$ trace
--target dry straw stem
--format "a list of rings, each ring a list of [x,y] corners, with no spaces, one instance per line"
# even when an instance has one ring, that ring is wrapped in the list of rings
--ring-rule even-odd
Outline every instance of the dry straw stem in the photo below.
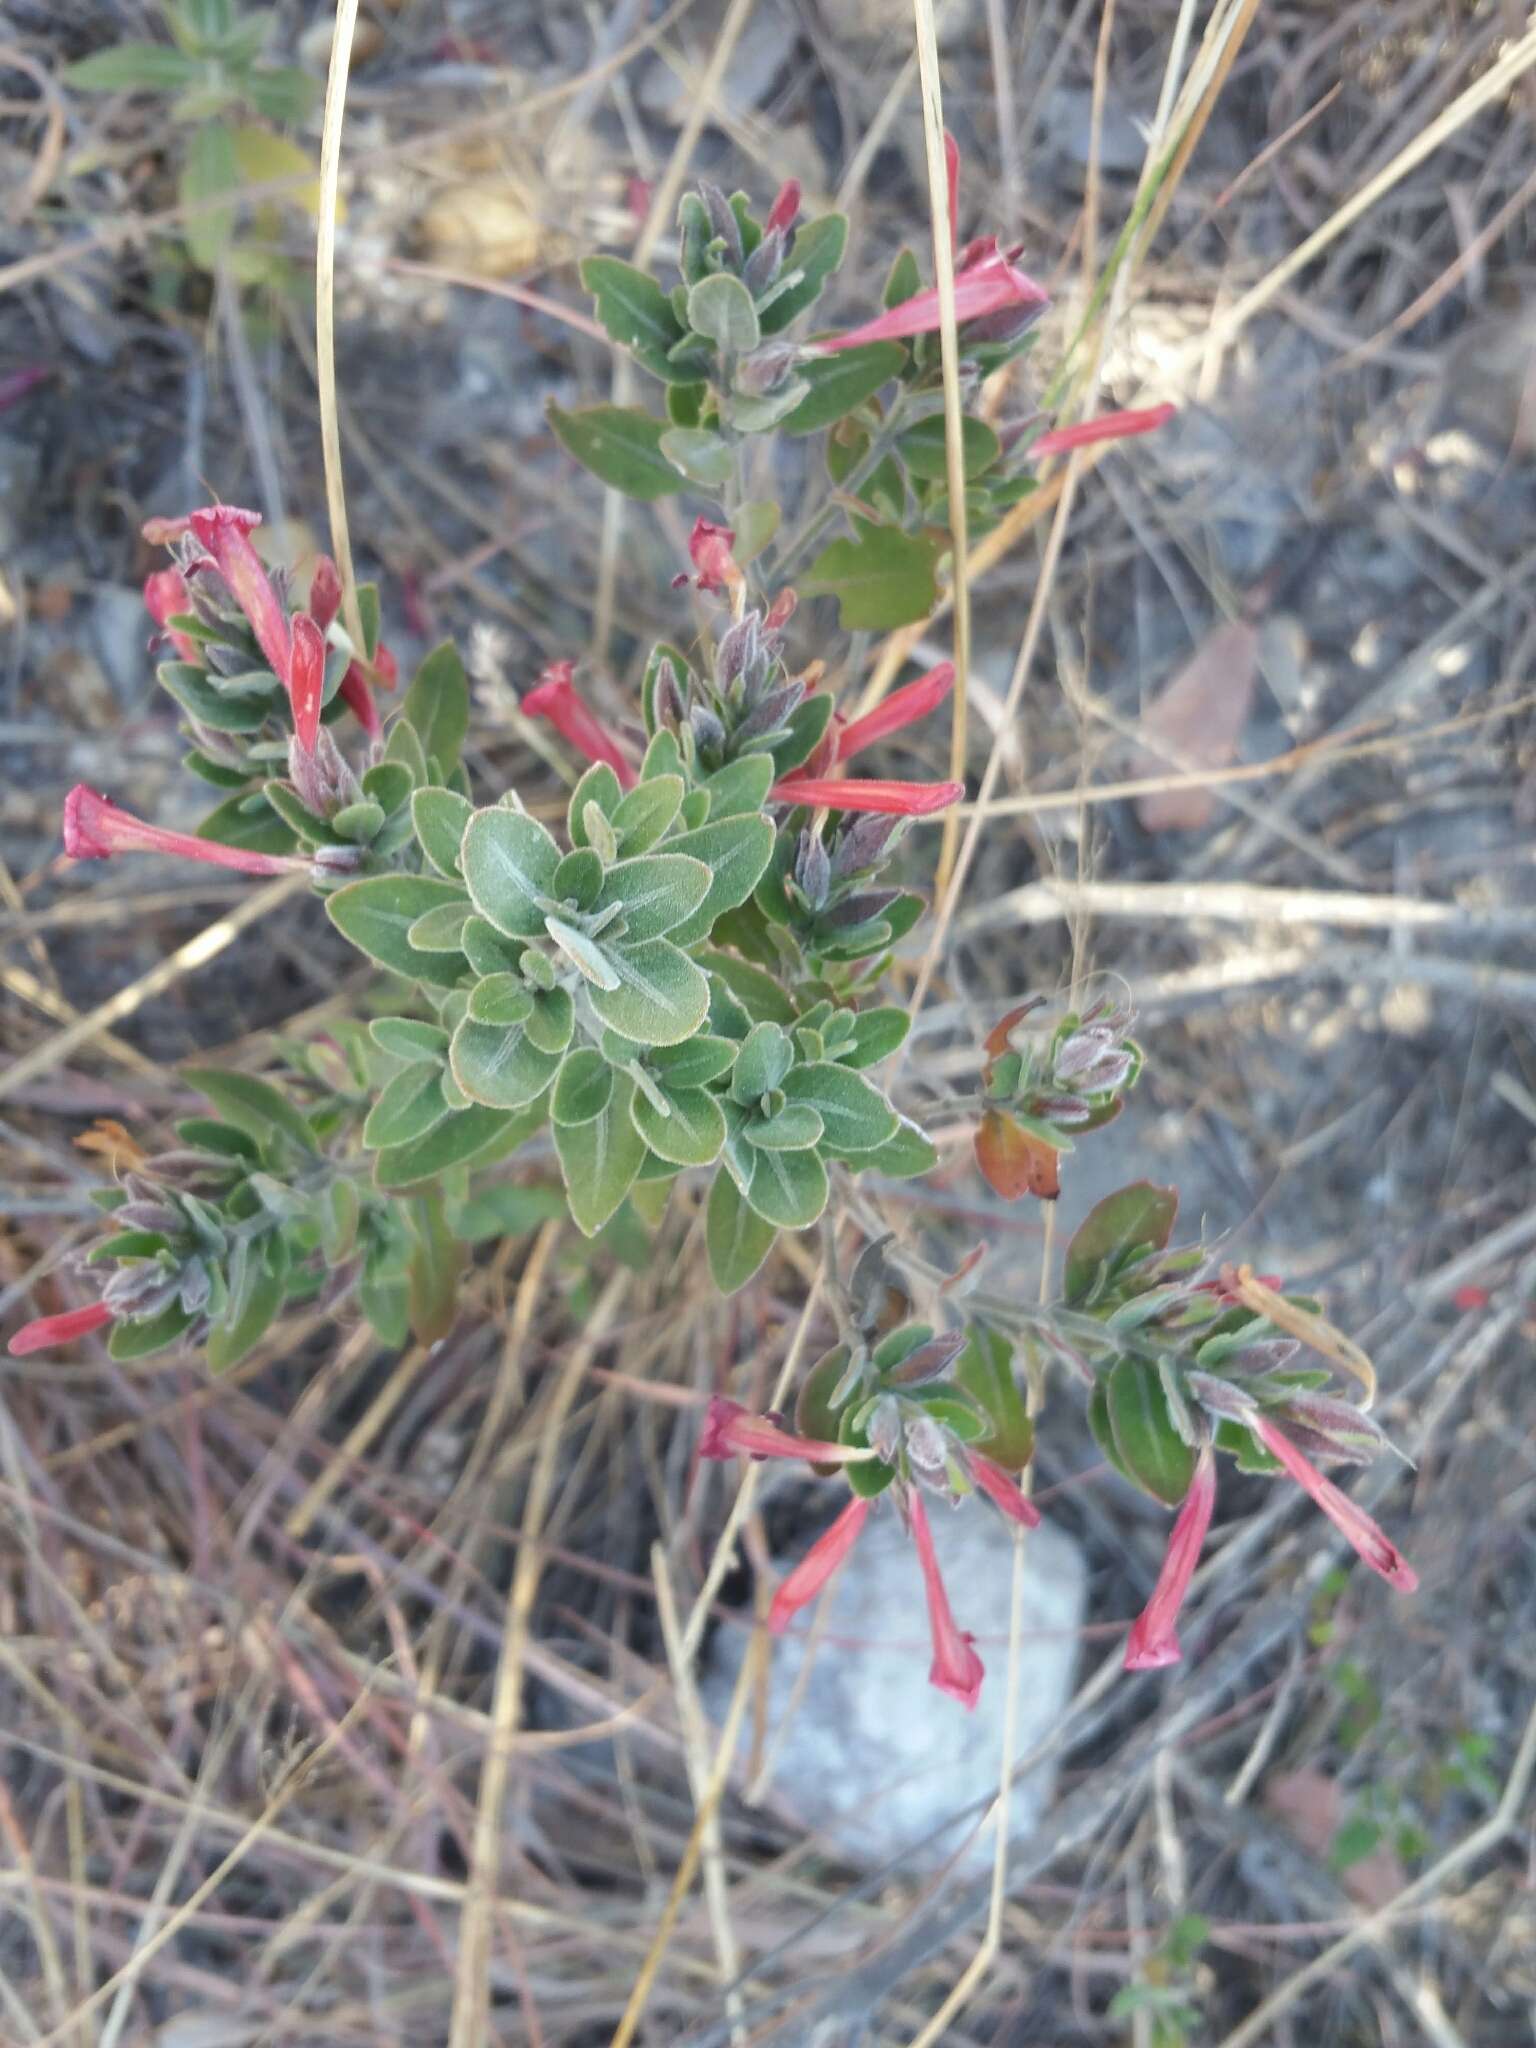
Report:
[[[1224,922],[1249,922],[1278,927],[1319,925],[1350,929],[1422,930],[1450,928],[1463,935],[1536,932],[1536,908],[1484,910],[1451,903],[1384,893],[1294,888],[1236,882],[1083,882],[1047,877],[973,906],[955,921],[957,933],[968,936],[1003,925],[1050,922],[1078,911],[1095,915],[1181,921],[1202,917]]]
[[[292,875],[283,877],[241,901],[224,917],[208,926],[135,981],[49,1039],[37,1045],[0,1072],[0,1099],[10,1096],[41,1075],[50,1072],[81,1047],[94,1042],[103,1031],[134,1013],[146,1002],[165,993],[187,973],[217,957],[245,930],[307,885],[305,876]]]
[[[355,653],[366,661],[366,642],[358,602],[346,506],[336,388],[334,305],[336,221],[344,108],[359,0],[338,0],[327,79],[321,142],[316,248],[316,374],[327,505],[333,554],[341,583],[343,617]]]
[[[1493,1814],[1458,1845],[1376,1911],[1366,1917],[1285,1982],[1219,2044],[1219,2048],[1247,2048],[1271,2036],[1270,2031],[1308,1989],[1327,1978],[1360,1947],[1379,1942],[1404,1915],[1441,1894],[1450,1878],[1485,1852],[1500,1845],[1509,1834],[1528,1827],[1527,1797],[1536,1767],[1536,1706],[1533,1702],[1506,1785]]]
[[[971,636],[969,584],[967,578],[967,513],[954,270],[937,35],[932,0],[913,0],[939,315],[954,604],[954,683],[952,701],[950,778],[963,781],[966,766],[967,710]],[[935,885],[940,895],[946,889],[958,846],[959,821],[951,816],[945,822]]]
[[[1364,1390],[1361,1406],[1368,1411],[1373,1406],[1378,1380],[1372,1362],[1363,1349],[1321,1314],[1298,1309],[1257,1278],[1249,1265],[1238,1267],[1233,1288],[1244,1304],[1354,1377]]]
[[[543,1529],[553,1493],[563,1427],[591,1360],[606,1339],[634,1276],[622,1267],[611,1276],[586,1321],[580,1340],[571,1347],[546,1402],[506,1609],[505,1630],[493,1697],[492,1720],[482,1767],[466,1902],[461,1924],[449,2040],[450,2048],[483,2048],[488,2037],[491,1947],[505,1826],[505,1796],[521,1710],[524,1673],[533,1609],[544,1564]]]

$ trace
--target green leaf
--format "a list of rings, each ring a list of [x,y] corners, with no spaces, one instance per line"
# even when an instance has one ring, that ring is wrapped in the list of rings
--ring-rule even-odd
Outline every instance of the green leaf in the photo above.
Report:
[[[527,938],[543,934],[545,916],[536,899],[550,893],[561,856],[552,836],[532,818],[502,806],[475,811],[465,831],[460,857],[464,880],[480,913],[505,936]]]
[[[174,1345],[195,1319],[174,1302],[159,1314],[151,1318],[138,1320],[122,1319],[112,1325],[107,1340],[110,1357],[120,1362],[137,1360]]]
[[[402,706],[402,718],[415,729],[429,764],[435,762],[438,779],[449,778],[458,766],[469,718],[469,687],[463,666],[453,642],[445,641],[425,657],[406,693]]]
[[[675,1044],[691,1037],[703,1022],[709,1007],[709,987],[702,972],[687,955],[665,938],[614,948],[610,956],[622,983],[616,991],[589,990],[590,1005],[602,1021],[636,1043],[657,1046]]]
[[[622,856],[629,858],[643,853],[660,840],[675,820],[682,803],[686,787],[682,775],[658,774],[644,780],[626,794],[608,815]]]
[[[531,1043],[523,1026],[501,1027],[481,1025],[466,1017],[454,1033],[450,1048],[450,1066],[455,1080],[471,1101],[498,1110],[519,1110],[539,1098],[552,1083],[560,1062],[558,1054],[544,1052]]]
[[[854,410],[903,369],[907,359],[905,349],[895,342],[875,342],[801,364],[798,375],[812,386],[808,394],[781,424],[790,435],[806,434],[827,427]]]
[[[396,1017],[374,1019],[369,1027],[370,1036],[381,1049],[412,1064],[426,1057],[442,1060],[446,1056],[449,1034],[441,1026],[428,1022]]]
[[[205,1353],[208,1369],[216,1376],[228,1371],[248,1355],[268,1329],[283,1304],[285,1284],[254,1247],[250,1281],[231,1321],[213,1328],[209,1333]]]
[[[714,950],[699,955],[701,964],[722,983],[748,1017],[755,1022],[769,1021],[784,1025],[793,1024],[796,1013],[792,999],[772,975],[732,954]]]
[[[1171,1235],[1178,1210],[1178,1191],[1142,1181],[1116,1191],[1099,1202],[1079,1226],[1067,1248],[1064,1267],[1064,1298],[1069,1306],[1080,1307],[1090,1302],[1102,1271],[1132,1250],[1164,1250]]]
[[[610,820],[621,800],[622,792],[616,772],[608,762],[594,762],[585,770],[575,786],[568,805],[567,828],[573,847],[582,848],[591,844],[585,821],[588,804],[595,804],[599,812]]]
[[[756,1273],[776,1239],[776,1228],[747,1204],[728,1173],[718,1172],[712,1184],[706,1214],[706,1241],[712,1274],[717,1287],[726,1295],[735,1292]]]
[[[574,1003],[569,992],[561,988],[536,991],[532,1010],[524,1024],[530,1041],[540,1052],[562,1054],[571,1041],[574,1028]]]
[[[766,1093],[780,1087],[793,1064],[794,1048],[785,1031],[774,1022],[760,1022],[751,1029],[738,1054],[733,1072],[731,1092],[734,1100],[744,1106],[750,1106]]]
[[[250,793],[229,798],[203,817],[196,828],[197,837],[246,850],[271,854],[292,854],[297,844],[296,835],[287,821],[280,816],[263,793]]]
[[[898,437],[895,447],[911,473],[921,479],[945,481],[948,473],[944,415],[936,414],[919,422]],[[962,442],[965,476],[977,477],[999,459],[1001,444],[992,429],[982,420],[966,416],[962,423]]]
[[[742,1138],[747,1144],[766,1150],[782,1151],[805,1150],[815,1147],[822,1139],[824,1127],[820,1115],[807,1104],[788,1103],[774,1115],[748,1120],[742,1131]]]
[[[466,1015],[475,1022],[504,1028],[525,1023],[534,1009],[534,996],[520,976],[511,972],[499,972],[481,978],[470,992]]]
[[[193,130],[186,147],[179,183],[180,205],[190,210],[181,228],[189,255],[198,267],[209,272],[218,269],[235,231],[235,205],[207,207],[204,202],[238,191],[241,181],[233,133],[219,120],[204,120]]]
[[[899,1049],[908,1035],[912,1018],[907,1011],[892,1005],[884,1005],[858,1014],[853,1021],[853,1033],[846,1049],[839,1050],[836,1057],[839,1064],[859,1071],[878,1064]]]
[[[802,700],[790,715],[785,735],[768,750],[777,777],[783,777],[806,760],[820,742],[831,722],[834,707],[830,691],[816,691]]]
[[[515,1120],[503,1111],[478,1106],[451,1114],[422,1138],[380,1151],[375,1162],[375,1182],[381,1190],[399,1190],[433,1179],[456,1166],[467,1165],[499,1144],[507,1135]],[[539,1117],[529,1117],[529,1134],[538,1127]]]
[[[689,921],[712,892],[712,876],[703,859],[669,851],[623,859],[607,871],[594,909],[599,912],[615,904],[623,907],[622,945],[628,947],[637,942],[662,938]]]
[[[909,248],[903,248],[894,261],[882,294],[883,308],[890,310],[918,295],[922,289],[921,275],[915,256]]]
[[[551,401],[547,415],[559,441],[574,458],[606,484],[640,500],[654,500],[683,490],[685,479],[662,455],[660,444],[666,426],[642,411],[605,404],[567,412]]]
[[[937,1149],[922,1130],[909,1119],[899,1116],[896,1134],[872,1150],[856,1154],[846,1153],[843,1157],[859,1171],[877,1172],[888,1178],[902,1179],[919,1177],[934,1170],[939,1163]]]
[[[373,1105],[362,1129],[362,1143],[371,1150],[407,1143],[426,1134],[450,1112],[442,1094],[439,1065],[423,1061],[404,1070],[387,1083]]]
[[[470,967],[478,975],[487,977],[518,970],[525,949],[519,941],[507,939],[482,917],[478,915],[467,920],[462,937],[463,950]]]
[[[774,828],[768,819],[757,812],[715,819],[668,842],[668,855],[687,855],[702,863],[706,873],[706,891],[698,905],[670,934],[676,944],[687,946],[709,936],[717,917],[749,900],[773,853]]]
[[[630,1113],[635,1087],[627,1076],[617,1076],[609,1102],[596,1117],[576,1126],[554,1125],[554,1142],[566,1185],[572,1216],[583,1234],[591,1238],[617,1210],[638,1174],[647,1150]]]
[[[732,551],[738,566],[745,568],[766,548],[776,535],[782,518],[781,506],[775,500],[753,499],[739,506],[732,514],[733,528],[736,536]]]
[[[258,677],[250,692],[215,688],[200,668],[182,662],[164,662],[156,670],[157,682],[194,720],[213,731],[241,735],[259,732],[270,708],[276,707],[280,686]]]
[[[936,544],[926,535],[906,533],[896,527],[879,525],[855,516],[856,538],[835,540],[815,559],[800,586],[805,594],[831,593],[838,598],[840,623],[845,630],[885,630],[927,618],[937,601]]]
[[[411,1204],[414,1243],[408,1268],[409,1320],[412,1334],[419,1344],[433,1344],[447,1335],[456,1319],[459,1283],[466,1257],[464,1248],[450,1230],[442,1190],[432,1186]]]
[[[672,427],[661,435],[658,445],[665,459],[691,482],[709,490],[717,490],[728,482],[734,474],[735,460],[732,448],[717,431],[699,428]]]
[[[243,94],[255,112],[280,126],[295,126],[302,122],[309,110],[316,90],[316,81],[306,72],[293,66],[266,66],[248,71],[243,81]]]
[[[463,971],[460,955],[419,950],[409,941],[408,931],[418,918],[441,905],[462,903],[462,892],[457,884],[433,877],[390,874],[349,883],[325,898],[326,912],[339,931],[362,952],[385,967],[431,986],[452,987]]]
[[[420,951],[432,953],[449,953],[462,957],[462,934],[464,925],[474,913],[467,899],[461,897],[458,901],[439,904],[415,920],[408,928],[407,938],[410,945]]]
[[[591,1121],[606,1109],[613,1090],[614,1070],[595,1048],[584,1046],[569,1052],[561,1065],[551,1099],[551,1121],[558,1126],[574,1126]]]
[[[627,348],[644,345],[664,355],[685,333],[673,311],[669,295],[650,275],[614,257],[598,255],[586,258],[578,267],[582,285],[593,297],[596,316],[612,340]]]
[[[174,91],[190,83],[202,69],[190,55],[168,46],[150,42],[129,40],[107,47],[65,67],[61,75],[64,84],[81,91]]]
[[[1171,1507],[1182,1502],[1195,1472],[1196,1451],[1182,1441],[1173,1423],[1156,1367],[1128,1356],[1119,1358],[1107,1376],[1107,1416],[1122,1467],[1142,1489]]]
[[[646,1065],[665,1089],[670,1090],[702,1086],[721,1077],[731,1069],[739,1049],[732,1040],[714,1036],[702,1035],[674,1047],[657,1049],[648,1055]]]
[[[805,1228],[817,1221],[825,1207],[829,1191],[826,1170],[816,1153],[808,1150],[788,1151],[754,1150],[746,1198],[761,1217],[781,1228]]]
[[[465,1242],[528,1234],[546,1222],[569,1214],[564,1192],[554,1186],[505,1184],[484,1189],[451,1210],[449,1220],[455,1236]]]
[[[784,268],[785,277],[799,271],[801,279],[782,293],[760,314],[760,325],[765,336],[779,333],[815,302],[827,280],[841,264],[847,244],[848,216],[833,212],[803,225],[794,238]]]
[[[664,1093],[670,1113],[664,1116],[646,1095],[636,1090],[632,1111],[636,1127],[654,1155],[680,1167],[709,1165],[718,1157],[726,1137],[725,1117],[715,1097],[702,1087],[667,1089]]]
[[[1034,1448],[1034,1432],[1013,1367],[1013,1345],[1004,1333],[981,1324],[972,1324],[967,1345],[957,1361],[953,1375],[960,1386],[977,1400],[991,1421],[992,1432],[973,1444],[977,1452],[1015,1475],[1028,1463]]]
[[[751,294],[741,280],[728,272],[719,272],[703,279],[688,291],[687,315],[690,328],[710,341],[725,354],[742,354],[757,348],[760,338],[759,319]]]
[[[611,991],[621,985],[617,971],[604,947],[585,933],[550,913],[546,918],[547,931],[566,958],[575,966],[588,984],[596,988]]]
[[[319,1151],[314,1134],[303,1113],[274,1086],[254,1076],[229,1070],[195,1067],[181,1070],[181,1079],[209,1101],[224,1119],[262,1144],[279,1132],[311,1156]]]
[[[865,1153],[894,1137],[898,1129],[897,1116],[876,1088],[846,1067],[825,1061],[795,1066],[782,1083],[788,1101],[808,1105],[819,1113],[825,1126],[823,1149],[834,1152]]]

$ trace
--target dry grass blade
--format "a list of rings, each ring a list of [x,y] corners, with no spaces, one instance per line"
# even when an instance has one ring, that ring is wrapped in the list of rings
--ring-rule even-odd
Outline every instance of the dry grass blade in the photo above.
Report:
[[[342,136],[348,80],[358,13],[358,0],[338,0],[327,77],[321,143],[316,250],[316,370],[327,507],[333,553],[341,583],[343,618],[355,653],[365,658],[367,645],[359,608],[347,510],[337,399],[335,327],[335,261]]]

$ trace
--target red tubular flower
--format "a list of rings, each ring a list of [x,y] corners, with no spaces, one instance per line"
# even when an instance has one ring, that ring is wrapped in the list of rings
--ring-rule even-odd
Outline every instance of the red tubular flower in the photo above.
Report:
[[[198,645],[184,633],[168,629],[167,622],[171,617],[187,615],[191,610],[191,601],[185,580],[180,571],[172,567],[152,573],[143,585],[143,597],[146,608],[158,626],[165,630],[180,659],[195,665],[202,665]]]
[[[1174,416],[1177,409],[1171,402],[1149,408],[1117,411],[1048,432],[1031,443],[1029,453],[1032,458],[1043,459],[1081,446],[1142,435],[1158,429]]]
[[[770,1633],[781,1634],[795,1614],[818,1595],[847,1557],[864,1526],[871,1504],[867,1498],[854,1497],[799,1563],[788,1574],[773,1596],[767,1623]]]
[[[1208,1444],[1200,1452],[1192,1482],[1179,1511],[1153,1594],[1131,1629],[1123,1658],[1126,1671],[1150,1670],[1177,1663],[1183,1657],[1174,1624],[1197,1565],[1212,1515],[1217,1491],[1213,1451]]]
[[[1259,1415],[1250,1426],[1261,1442],[1336,1526],[1368,1566],[1401,1592],[1415,1592],[1419,1582],[1416,1574],[1370,1516],[1319,1471],[1276,1425]]]
[[[63,816],[63,835],[66,854],[76,860],[105,859],[124,852],[141,851],[175,854],[201,863],[259,876],[306,871],[310,863],[301,858],[263,854],[155,826],[137,818],[84,785],[77,785],[66,797]]]
[[[309,615],[299,614],[291,622],[291,652],[288,688],[298,742],[306,753],[312,753],[318,738],[324,685],[326,645],[321,627]]]
[[[768,794],[771,802],[826,807],[846,812],[867,812],[911,816],[931,815],[962,799],[965,786],[959,782],[927,783],[920,782],[791,777],[775,785]]]
[[[25,1325],[10,1338],[7,1348],[10,1355],[16,1357],[66,1344],[114,1321],[113,1313],[104,1303],[98,1302],[87,1307],[33,1320]]]
[[[573,684],[574,660],[564,659],[547,665],[534,688],[523,696],[521,708],[527,715],[547,718],[570,744],[589,761],[603,761],[612,767],[623,788],[633,787],[637,779],[633,768],[616,743],[603,729],[594,713],[577,692]]]
[[[939,1570],[922,1495],[914,1488],[909,1494],[908,1513],[923,1576],[934,1655],[929,1674],[930,1684],[960,1701],[967,1709],[975,1709],[985,1671],[970,1635],[960,1630],[955,1622]]]
[[[342,596],[342,589],[338,571],[332,558],[322,555],[318,561],[311,585],[309,600],[309,614],[323,634],[327,630],[339,612]]]
[[[216,505],[189,514],[190,531],[208,553],[248,619],[263,654],[285,688],[290,687],[291,639],[288,618],[248,536],[261,521],[259,514],[230,506]],[[160,525],[172,525],[176,522],[154,522]]]
[[[765,223],[765,233],[771,233],[777,230],[787,234],[793,227],[800,211],[802,191],[800,181],[791,178],[783,184],[775,198]]]
[[[1050,295],[989,241],[972,245],[954,279],[955,313],[957,324],[1016,308],[1045,308]],[[811,344],[820,352],[829,353],[885,339],[901,339],[936,331],[940,324],[939,296],[936,286],[923,291],[848,332]]]
[[[689,539],[689,553],[697,573],[695,581],[700,591],[733,590],[741,585],[743,576],[731,553],[735,538],[734,530],[714,523],[700,516],[696,520]]]
[[[757,1458],[803,1459],[815,1463],[846,1463],[866,1458],[869,1453],[845,1445],[804,1437],[783,1429],[767,1418],[752,1415],[743,1405],[717,1395],[710,1400],[698,1451],[702,1459],[728,1459],[739,1454]]]
[[[349,665],[338,692],[373,741],[382,738],[382,723],[367,679],[358,663],[354,662]]]
[[[836,760],[845,761],[889,735],[928,716],[942,704],[952,690],[955,672],[952,662],[944,661],[917,680],[892,692],[870,712],[838,729],[836,741]]]
[[[968,1452],[966,1460],[970,1476],[1007,1518],[1023,1527],[1031,1529],[1038,1527],[1042,1518],[1040,1512],[1022,1491],[1009,1473],[993,1461],[975,1452]]]
[[[948,193],[948,207],[951,248],[952,252],[958,249],[958,194],[960,170],[960,154],[957,142],[951,133],[946,129],[943,137]]]

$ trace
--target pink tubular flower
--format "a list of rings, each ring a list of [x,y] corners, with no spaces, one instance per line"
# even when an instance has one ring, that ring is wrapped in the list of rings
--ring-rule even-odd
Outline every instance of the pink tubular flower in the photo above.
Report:
[[[1132,1672],[1159,1668],[1180,1662],[1182,1655],[1175,1627],[1176,1618],[1197,1565],[1212,1515],[1217,1491],[1213,1451],[1208,1444],[1202,1448],[1190,1486],[1178,1514],[1153,1594],[1131,1629],[1124,1654],[1124,1669]]]
[[[382,724],[372,691],[359,664],[355,661],[350,664],[337,693],[354,713],[370,739],[377,740],[382,737]]]
[[[1031,1529],[1039,1526],[1042,1518],[1040,1512],[1003,1468],[991,1460],[973,1451],[967,1454],[966,1461],[970,1476],[1006,1517],[1023,1527]]]
[[[943,137],[948,195],[948,207],[951,247],[952,251],[958,250],[958,194],[960,170],[960,154],[958,145],[952,134],[946,129]]]
[[[1032,458],[1041,459],[1060,454],[1085,445],[1142,435],[1156,430],[1173,417],[1178,409],[1171,402],[1149,408],[1118,411],[1049,431],[1032,442],[1028,452]]]
[[[818,1595],[847,1557],[864,1526],[871,1505],[867,1498],[854,1497],[779,1586],[771,1603],[767,1625],[771,1634],[782,1634],[793,1616]]]
[[[201,863],[259,876],[306,871],[310,863],[301,858],[263,854],[155,826],[137,818],[82,784],[74,787],[64,799],[63,834],[66,854],[74,860],[105,859],[124,852],[141,851],[175,854]]]
[[[260,514],[219,504],[189,514],[190,531],[209,555],[248,619],[262,652],[285,689],[290,686],[291,640],[288,618],[248,536],[261,523]],[[151,522],[159,526],[174,526],[177,522]]]
[[[521,708],[528,716],[547,718],[567,741],[589,761],[602,761],[611,766],[625,790],[636,785],[636,773],[614,740],[603,730],[595,714],[576,691],[573,680],[575,662],[564,658],[547,665],[534,688],[523,696]]]
[[[867,812],[911,816],[931,815],[962,799],[965,786],[959,782],[927,783],[920,782],[791,777],[775,785],[768,794],[771,802],[825,807],[847,812]]]
[[[196,643],[183,633],[168,629],[167,622],[171,617],[187,615],[191,610],[191,600],[185,580],[178,568],[168,568],[150,574],[143,587],[143,597],[146,608],[159,627],[166,630],[180,660],[196,665],[201,665],[200,652]]]
[[[928,716],[944,702],[953,687],[955,671],[952,662],[944,661],[917,680],[892,692],[870,712],[839,729],[836,738],[836,760],[846,761],[876,742]]]
[[[968,249],[954,279],[956,321],[960,323],[1014,309],[1042,309],[1050,302],[1047,291],[1023,272],[987,238]],[[935,286],[921,292],[850,331],[810,345],[823,354],[888,339],[903,339],[938,330],[940,323],[939,294]]]
[[[929,1674],[930,1684],[960,1701],[968,1709],[975,1709],[985,1671],[970,1635],[960,1630],[955,1622],[939,1570],[922,1495],[914,1488],[908,1497],[908,1513],[922,1571],[934,1652]]]
[[[1320,1472],[1276,1425],[1260,1415],[1250,1425],[1255,1435],[1347,1539],[1365,1563],[1399,1591],[1412,1592],[1419,1586],[1417,1575],[1369,1515]]]
[[[847,1463],[867,1458],[867,1452],[841,1444],[799,1436],[782,1428],[767,1418],[752,1415],[745,1407],[723,1396],[711,1397],[698,1452],[703,1459],[728,1459],[739,1454],[755,1458],[803,1459],[815,1463]]]
[[[779,189],[765,222],[765,233],[777,231],[787,234],[793,227],[800,211],[802,188],[799,180],[789,179]]]
[[[700,591],[734,590],[742,584],[743,576],[731,553],[735,538],[735,530],[714,523],[700,516],[696,520],[689,539],[689,552],[696,571],[695,584]]]
[[[18,1357],[69,1343],[112,1322],[114,1313],[103,1303],[99,1302],[86,1307],[36,1319],[25,1325],[10,1338],[7,1348],[10,1355]]]
[[[291,652],[288,688],[298,742],[306,753],[312,753],[318,738],[324,685],[326,645],[321,627],[309,615],[299,614],[291,622]]]

